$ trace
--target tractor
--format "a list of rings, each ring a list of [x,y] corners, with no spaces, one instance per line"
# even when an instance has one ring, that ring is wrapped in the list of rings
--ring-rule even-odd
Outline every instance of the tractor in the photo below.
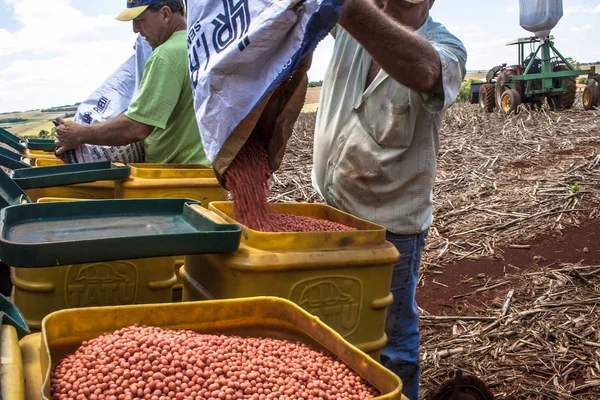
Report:
[[[479,87],[478,102],[485,111],[492,112],[497,107],[507,114],[515,112],[520,104],[540,107],[546,98],[550,108],[558,110],[572,108],[574,103],[577,89],[576,78],[581,75],[587,75],[590,82],[584,89],[583,98],[583,103],[585,110],[590,110],[599,105],[599,93],[600,75],[596,73],[594,66],[588,70],[576,70],[567,59],[562,56],[554,46],[552,36],[544,41],[536,37],[521,38],[507,44],[518,46],[519,61],[517,65],[508,66],[504,64],[491,68],[486,77],[486,82]],[[541,42],[535,52],[531,52],[525,58],[526,44],[532,48]]]
[[[554,28],[563,15],[562,0],[520,0],[520,23],[523,28],[535,34],[535,36],[518,39],[507,44],[509,46],[518,46],[518,64],[510,66],[504,64],[491,68],[486,77],[486,82],[472,87],[470,98],[471,102],[478,102],[485,111],[491,112],[497,107],[507,114],[517,112],[520,104],[540,107],[546,98],[549,108],[559,110],[572,108],[577,91],[576,78],[581,75],[587,75],[589,82],[583,92],[583,105],[586,111],[598,106],[600,78],[593,67],[587,70],[577,70],[571,64],[554,46],[554,38],[549,32]]]

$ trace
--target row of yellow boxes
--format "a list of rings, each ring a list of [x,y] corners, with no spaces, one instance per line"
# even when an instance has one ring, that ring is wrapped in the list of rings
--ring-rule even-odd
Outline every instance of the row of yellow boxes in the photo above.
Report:
[[[187,198],[200,201],[203,207],[207,207],[210,202],[227,200],[227,192],[220,186],[212,169],[198,165],[159,164],[130,164],[131,174],[129,178],[121,181],[101,181],[74,185],[27,190],[27,194],[34,202],[44,197],[83,199],[141,198]],[[60,159],[36,159],[35,166],[48,166],[62,164]]]
[[[327,206],[315,204],[271,204],[271,212],[286,213],[335,221],[358,229],[346,232],[262,233],[243,227],[241,247],[235,253],[188,256],[184,256],[115,261],[90,264],[52,267],[41,273],[39,269],[12,268],[12,277],[15,288],[13,298],[33,330],[40,330],[43,317],[54,311],[71,308],[171,302],[249,297],[270,295],[290,299],[321,319],[352,343],[376,359],[387,340],[384,331],[386,312],[392,301],[390,286],[393,262],[399,257],[395,247],[385,240],[385,229]],[[212,170],[202,167],[147,164],[133,164],[131,168],[131,177],[125,181],[95,183],[42,189],[28,193],[32,198],[67,197],[84,199],[119,198],[180,197],[200,200],[214,221],[226,223],[237,223],[231,203],[223,201],[228,193],[219,186]],[[49,165],[58,161],[37,159],[37,165]]]

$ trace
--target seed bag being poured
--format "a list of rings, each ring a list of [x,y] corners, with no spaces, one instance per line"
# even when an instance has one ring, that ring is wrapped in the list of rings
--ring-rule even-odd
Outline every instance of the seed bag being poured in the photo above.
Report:
[[[223,175],[251,134],[265,142],[271,171],[276,170],[280,165],[287,141],[304,102],[308,80],[306,75],[311,63],[310,55],[317,45],[336,24],[341,13],[343,0],[283,0],[274,2],[265,0],[188,0],[188,52],[195,111],[204,148],[220,181]]]

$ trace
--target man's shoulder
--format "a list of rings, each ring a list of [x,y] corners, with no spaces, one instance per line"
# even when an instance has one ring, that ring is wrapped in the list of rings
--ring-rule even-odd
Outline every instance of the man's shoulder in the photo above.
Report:
[[[420,33],[426,37],[431,40],[447,41],[448,40],[453,41],[455,40],[460,42],[460,40],[446,28],[443,24],[433,20],[430,16],[425,25]]]
[[[187,54],[187,48],[186,35],[179,32],[186,32],[184,31],[178,31],[173,34],[166,42],[159,46],[153,51],[151,56],[161,58],[169,58],[174,57],[179,58],[182,53]]]
[[[187,72],[187,44],[185,35],[178,35],[178,37],[173,37],[153,51],[148,60],[147,65],[152,65],[154,69],[158,69],[167,68],[173,71],[183,72],[184,68]]]

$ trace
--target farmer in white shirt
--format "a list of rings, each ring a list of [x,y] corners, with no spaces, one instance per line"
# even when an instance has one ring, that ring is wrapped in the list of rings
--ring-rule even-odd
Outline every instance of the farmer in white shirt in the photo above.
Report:
[[[418,310],[415,298],[422,249],[432,220],[432,190],[436,173],[436,155],[439,149],[439,132],[447,109],[455,100],[466,71],[466,51],[461,41],[431,19],[429,12],[435,0],[346,0],[339,24],[332,32],[335,38],[334,54],[326,73],[317,115],[314,144],[313,184],[329,204],[357,216],[385,226],[388,231],[387,239],[398,248],[402,256],[394,266],[391,290],[394,296],[394,303],[388,310],[386,329],[388,341],[382,352],[381,363],[400,376],[404,385],[403,394],[411,400],[417,400],[419,395],[419,349]]]

